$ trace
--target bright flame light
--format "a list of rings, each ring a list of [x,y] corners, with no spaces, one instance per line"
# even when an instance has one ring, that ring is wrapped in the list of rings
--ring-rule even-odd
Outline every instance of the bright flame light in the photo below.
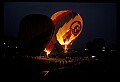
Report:
[[[51,51],[50,51],[45,48],[44,50],[47,54],[47,58],[48,56],[49,55]]]
[[[61,45],[65,45],[65,49],[67,49],[67,46],[69,42],[67,40],[66,42]]]
[[[67,40],[66,42],[62,44],[64,49],[64,53],[67,53],[67,49],[69,49],[67,47],[69,42]]]

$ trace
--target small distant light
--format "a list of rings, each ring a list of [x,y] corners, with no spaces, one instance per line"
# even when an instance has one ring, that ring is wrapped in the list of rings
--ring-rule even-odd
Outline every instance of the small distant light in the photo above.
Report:
[[[88,50],[86,47],[85,50]]]
[[[92,58],[95,58],[97,56],[92,56]]]
[[[116,50],[112,50],[110,51],[114,51]]]
[[[105,47],[102,48],[105,49]]]
[[[10,47],[9,45],[8,47]]]
[[[106,50],[101,50],[104,51]]]
[[[5,46],[5,43],[4,44]]]
[[[16,47],[17,49],[17,46]]]

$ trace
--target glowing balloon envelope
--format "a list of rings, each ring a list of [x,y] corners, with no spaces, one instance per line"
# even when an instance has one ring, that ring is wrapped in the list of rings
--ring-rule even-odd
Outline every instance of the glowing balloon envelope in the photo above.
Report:
[[[71,10],[61,10],[63,11],[59,11],[55,13],[51,16],[51,18],[53,21],[55,25],[55,29],[54,34],[52,38],[50,43],[47,45],[52,44],[56,44],[57,42],[61,43],[59,44],[62,45],[63,49],[66,50],[70,48],[70,47],[76,39],[80,34],[83,28],[83,22],[82,18],[79,14],[74,12]],[[53,49],[53,48],[54,47],[50,48]]]

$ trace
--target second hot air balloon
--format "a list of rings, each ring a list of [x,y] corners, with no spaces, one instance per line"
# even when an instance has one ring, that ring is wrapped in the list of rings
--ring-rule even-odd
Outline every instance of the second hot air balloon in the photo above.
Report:
[[[61,50],[61,46],[63,49],[65,54],[66,52],[67,54],[67,51],[73,43],[81,33],[81,32],[83,28],[83,20],[81,16],[79,15],[81,14],[76,13],[71,10],[63,10],[59,11],[55,13],[51,16],[52,21],[53,20],[55,27],[54,35],[53,36],[51,40],[51,41],[46,48],[47,49],[51,50],[54,49],[54,46],[58,46]]]

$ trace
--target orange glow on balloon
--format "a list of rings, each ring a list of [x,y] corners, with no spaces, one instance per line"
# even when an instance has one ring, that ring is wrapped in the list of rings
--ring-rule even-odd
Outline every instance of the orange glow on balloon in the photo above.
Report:
[[[58,28],[59,28],[56,34],[57,41],[62,45],[68,45],[69,45],[69,46],[67,46],[67,48],[71,48],[70,47],[71,44],[72,46],[72,44],[80,34],[82,30],[83,26],[83,22],[82,18],[79,14],[72,12],[74,11],[68,10],[62,10],[64,11],[59,11],[52,15],[51,19],[53,20],[55,25],[55,29]],[[60,23],[57,23],[58,21]],[[56,21],[57,19],[57,22]],[[61,24],[63,25],[60,25]]]
[[[53,21],[55,25],[55,29],[54,34],[52,38],[50,44],[49,42],[47,49],[52,42],[53,45],[58,42],[63,48],[65,51],[65,49],[69,49],[70,47],[77,38],[81,33],[83,28],[83,21],[81,16],[77,13],[76,13],[71,10],[61,10],[63,11],[59,11],[55,13],[51,16],[51,18]],[[53,48],[54,47],[51,47],[51,51]]]

